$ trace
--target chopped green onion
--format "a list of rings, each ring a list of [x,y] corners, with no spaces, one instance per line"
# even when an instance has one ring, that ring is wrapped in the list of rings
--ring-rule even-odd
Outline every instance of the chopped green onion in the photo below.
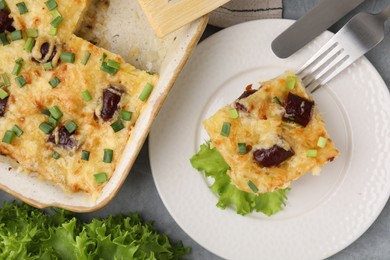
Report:
[[[50,86],[54,88],[57,87],[60,83],[61,81],[56,77],[52,78],[49,82],[49,84],[52,85]]]
[[[107,56],[106,53],[103,53],[101,59],[100,60],[102,65],[104,63]]]
[[[54,18],[50,24],[53,26],[51,27],[57,28],[58,28],[58,27],[63,20],[62,16],[56,16],[58,17]]]
[[[0,10],[2,10],[6,8],[7,6],[6,2],[4,1],[6,0],[1,0],[0,3]]]
[[[13,131],[9,130],[8,129],[5,133],[5,134],[2,140],[3,143],[11,144],[13,139],[15,135],[15,133]]]
[[[243,155],[246,154],[247,150],[247,148],[246,143],[238,143],[238,152]]]
[[[33,48],[35,44],[35,39],[30,37],[29,37],[26,42],[24,48],[24,50],[31,53]]]
[[[60,57],[61,61],[70,63],[74,63],[75,59],[75,54],[73,53],[67,52],[63,52]]]
[[[0,88],[0,99],[4,99],[9,96],[9,93],[4,90],[5,89]]]
[[[0,33],[0,39],[3,45],[4,46],[9,44],[9,42],[7,38],[5,33],[3,32],[4,33]]]
[[[20,30],[16,30],[12,32],[11,31],[10,37],[12,41],[20,40],[23,39],[22,31]]]
[[[58,120],[59,119],[63,116],[63,114],[59,108],[58,106],[54,106],[50,108],[49,107],[49,111],[51,115],[52,116],[56,119]]]
[[[103,162],[107,163],[111,163],[112,161],[113,154],[113,150],[109,149],[104,149],[104,153]]]
[[[51,125],[55,126],[55,127],[59,125],[59,121],[53,117],[51,116],[49,116],[48,121]]]
[[[120,63],[114,60],[108,59],[107,63],[107,67],[108,66],[117,70],[121,69],[120,68]]]
[[[22,67],[22,63],[20,62],[16,62],[16,63],[11,74],[16,75],[14,76],[18,76]]]
[[[57,2],[54,0],[49,0],[45,2],[45,4],[50,11],[56,8],[57,6]]]
[[[82,65],[86,65],[88,62],[91,55],[92,54],[88,52],[86,53],[85,54],[81,62]]]
[[[254,193],[257,193],[259,191],[255,184],[250,180],[248,181],[248,185]]]
[[[326,139],[328,138],[320,137],[319,138],[317,142],[317,146],[321,148],[324,148],[326,145],[328,140]]]
[[[87,90],[86,90],[82,92],[82,97],[85,102],[88,102],[92,100],[92,98],[90,92]]]
[[[28,10],[26,4],[23,2],[19,2],[21,3],[17,3],[16,5],[18,8],[20,14],[22,15],[28,12]]]
[[[8,77],[6,73],[3,73],[2,76],[5,86],[11,86],[11,84]]]
[[[122,124],[121,120],[118,120],[116,121],[110,125],[114,131],[115,132],[117,132],[123,129],[124,127],[123,122]]]
[[[53,19],[55,19],[57,17],[61,16],[61,15],[57,9],[52,9],[54,10],[50,10],[52,11],[50,12]]]
[[[56,36],[57,34],[57,28],[53,27],[51,27],[50,30],[49,34],[52,36]]]
[[[318,151],[314,149],[311,149],[306,151],[306,156],[309,157],[313,157],[311,158],[317,157]]]
[[[122,120],[127,121],[131,121],[132,115],[134,113],[129,111],[123,110],[120,111],[120,116]]]
[[[60,158],[60,154],[59,153],[55,151],[52,155],[52,158],[56,159],[56,160]]]
[[[16,76],[15,80],[18,84],[20,88],[21,88],[27,84],[27,83],[22,75],[17,77]]]
[[[81,156],[81,160],[89,161],[90,153],[89,151],[83,150],[82,149]]]
[[[280,105],[282,105],[282,103],[278,97],[276,96],[274,96],[273,99],[275,102],[276,103]]]
[[[50,111],[48,109],[44,109],[40,111],[42,115],[43,114],[49,116],[51,115]]]
[[[235,119],[237,119],[239,117],[239,113],[238,113],[237,109],[232,109],[229,111],[230,117],[230,118]]]
[[[15,135],[19,137],[24,133],[22,129],[17,125],[16,124],[12,127],[12,131],[16,134]]]
[[[53,68],[53,66],[52,62],[48,62],[43,64],[43,68],[46,70],[52,70]]]
[[[100,69],[105,72],[113,76],[117,73],[118,70],[114,68],[108,66],[106,62],[103,62]]]
[[[74,132],[78,127],[78,125],[72,120],[68,122],[65,126],[65,127],[70,134],[74,133]]]
[[[231,125],[230,123],[226,122],[224,122],[222,127],[220,135],[221,134],[223,136],[228,137],[230,133]]]
[[[107,181],[107,174],[103,172],[95,174],[94,173],[94,178],[96,183],[103,183]]]
[[[17,63],[21,63],[25,60],[23,58],[19,58],[14,61]]]
[[[38,37],[38,30],[36,29],[26,29],[26,33],[27,37],[36,38]]]
[[[46,122],[44,122],[39,125],[39,129],[46,134],[50,134],[54,129],[54,127],[48,123]]]
[[[291,90],[294,89],[296,82],[296,77],[292,76],[288,76],[286,80],[286,81],[285,85],[287,89]]]
[[[146,101],[153,89],[153,86],[149,83],[147,83],[144,88],[140,95],[139,94],[139,99],[142,101]]]

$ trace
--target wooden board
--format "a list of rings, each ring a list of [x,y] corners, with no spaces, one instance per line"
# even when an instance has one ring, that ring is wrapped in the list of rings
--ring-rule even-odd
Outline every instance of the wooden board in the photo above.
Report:
[[[208,13],[229,1],[230,0],[159,0],[138,0],[157,36],[162,37],[176,30],[186,24]]]

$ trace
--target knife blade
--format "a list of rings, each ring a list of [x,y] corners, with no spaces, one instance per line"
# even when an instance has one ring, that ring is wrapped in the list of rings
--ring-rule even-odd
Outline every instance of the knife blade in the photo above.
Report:
[[[311,10],[283,32],[273,41],[271,46],[274,53],[281,58],[287,58],[304,46],[352,10],[366,0],[321,0],[318,5]]]

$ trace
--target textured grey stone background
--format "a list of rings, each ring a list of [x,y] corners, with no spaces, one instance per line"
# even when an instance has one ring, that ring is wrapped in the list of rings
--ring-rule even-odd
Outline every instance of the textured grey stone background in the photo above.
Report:
[[[87,214],[78,214],[80,218],[87,220],[93,217],[105,217],[110,214],[133,212],[138,212],[146,219],[153,220],[158,230],[166,233],[175,241],[182,240],[185,245],[192,248],[191,254],[187,257],[190,259],[206,259],[215,260],[220,258],[202,248],[185,233],[181,229],[172,218],[164,206],[156,190],[151,173],[148,154],[148,144],[146,142],[126,181],[118,194],[111,203],[104,208],[96,212]],[[333,256],[329,259],[390,259],[390,203],[387,203],[386,207],[371,227],[356,241],[344,250]],[[367,55],[368,59],[372,62],[384,79],[387,85],[390,86],[390,33],[388,33],[385,40]],[[320,0],[284,0],[284,18],[297,19],[314,6]],[[361,10],[372,11],[378,11],[385,5],[390,2],[387,0],[367,0],[366,3],[359,7],[354,13]],[[13,197],[0,190],[0,202],[5,200],[12,201]],[[335,31],[343,25],[352,14],[331,28],[331,31]],[[204,38],[219,30],[208,26],[203,38]],[[386,24],[386,31],[389,32],[390,24]]]

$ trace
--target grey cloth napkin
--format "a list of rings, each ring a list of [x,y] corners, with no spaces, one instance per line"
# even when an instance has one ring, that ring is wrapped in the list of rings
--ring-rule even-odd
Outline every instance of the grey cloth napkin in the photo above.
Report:
[[[247,21],[259,19],[276,18],[281,18],[283,9],[282,0],[231,0],[231,1],[212,12],[209,19],[209,24],[220,27],[226,27]]]

